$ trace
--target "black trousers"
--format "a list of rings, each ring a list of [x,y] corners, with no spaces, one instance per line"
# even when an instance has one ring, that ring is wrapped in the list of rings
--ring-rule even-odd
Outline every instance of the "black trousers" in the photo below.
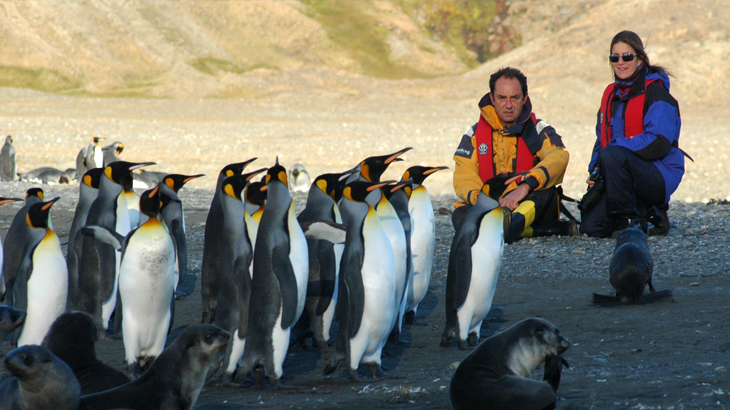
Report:
[[[581,224],[578,232],[595,237],[609,237],[615,231],[621,228],[624,219],[645,219],[647,210],[654,206],[665,207],[665,184],[664,179],[660,172],[652,163],[641,158],[628,149],[614,145],[610,145],[601,150],[597,162],[601,175],[605,182],[605,191],[595,207],[581,214]]]

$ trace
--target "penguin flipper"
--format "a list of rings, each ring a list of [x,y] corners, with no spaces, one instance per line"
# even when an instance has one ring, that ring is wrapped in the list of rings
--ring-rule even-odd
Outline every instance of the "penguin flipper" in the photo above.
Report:
[[[288,247],[277,246],[273,249],[272,256],[272,267],[279,285],[281,301],[281,325],[282,329],[286,329],[292,326],[296,318],[298,299],[298,292],[296,278],[294,271],[289,258],[289,252]]]
[[[479,222],[473,224],[463,223],[454,237],[450,253],[447,277],[447,288],[453,303],[449,308],[458,309],[463,305],[466,299],[471,281],[472,267],[472,260],[471,249],[478,237],[478,230]]]
[[[317,249],[317,261],[319,265],[319,276],[320,292],[315,314],[318,316],[323,315],[331,303],[335,288],[337,286],[336,279],[336,260],[332,244],[325,242],[318,242]]]
[[[79,230],[83,235],[92,237],[104,243],[111,245],[117,251],[122,251],[125,240],[125,237],[114,231],[101,226],[93,225],[86,225]]]
[[[322,240],[326,240],[335,244],[344,244],[346,237],[346,227],[342,224],[326,221],[317,221],[313,222],[309,222],[299,223],[304,233],[307,238]]]

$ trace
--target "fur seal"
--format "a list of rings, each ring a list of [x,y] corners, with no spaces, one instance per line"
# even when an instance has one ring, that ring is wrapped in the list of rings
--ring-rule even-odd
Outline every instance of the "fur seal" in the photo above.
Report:
[[[570,347],[570,343],[553,324],[541,318],[530,318],[519,322],[504,331],[485,340],[461,362],[450,383],[450,394],[451,402],[455,410],[489,409],[496,410],[510,410],[515,409],[530,410],[554,409],[556,401],[555,393],[559,385],[562,366],[568,364],[560,355]],[[542,362],[546,362],[544,382],[530,379],[530,375]]]
[[[638,223],[628,227],[619,233],[613,255],[609,265],[610,283],[616,290],[616,296],[607,296],[593,293],[593,303],[606,306],[624,304],[637,304],[650,303],[672,295],[671,289],[657,292],[652,285],[653,261],[648,246],[646,234]],[[651,293],[645,297],[643,293],[648,284]]]
[[[214,356],[226,346],[230,338],[229,333],[214,325],[191,325],[184,330],[175,341],[162,352],[143,375],[128,384],[103,392],[81,397],[81,407],[90,410],[129,408],[139,410],[175,409],[188,410],[192,408],[197,400]]]
[[[0,410],[32,409],[37,410],[77,410],[80,398],[80,387],[70,368],[63,361],[56,357],[45,347],[34,345],[27,345],[14,350],[9,353],[4,362],[5,367],[14,377],[8,379],[0,385]]]
[[[123,373],[105,364],[96,358],[95,343],[97,339],[97,330],[92,317],[85,313],[76,311],[62,314],[53,322],[41,345],[47,348],[70,367],[79,383],[82,395],[100,392],[128,383],[130,379]]]

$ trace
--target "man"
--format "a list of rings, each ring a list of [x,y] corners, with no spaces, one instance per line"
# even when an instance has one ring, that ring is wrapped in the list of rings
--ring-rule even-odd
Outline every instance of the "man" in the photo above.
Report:
[[[499,174],[527,172],[521,177],[512,180],[499,201],[505,213],[505,241],[510,243],[524,236],[577,235],[577,226],[574,220],[566,221],[560,220],[560,194],[557,187],[562,181],[570,157],[560,137],[551,126],[535,117],[528,94],[526,77],[518,69],[506,67],[491,75],[489,83],[490,92],[480,100],[480,120],[465,133],[455,153],[454,189],[457,195],[464,203],[458,203],[452,217],[453,223],[456,228],[467,209],[475,203],[479,191],[485,181]]]

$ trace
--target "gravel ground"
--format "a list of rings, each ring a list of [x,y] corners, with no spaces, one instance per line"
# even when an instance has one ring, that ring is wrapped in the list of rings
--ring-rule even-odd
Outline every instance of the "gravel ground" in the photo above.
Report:
[[[722,138],[726,125],[703,130],[703,118],[685,119],[688,150],[699,162],[688,165],[688,174],[668,213],[674,226],[667,237],[650,237],[649,244],[655,264],[654,287],[674,290],[674,301],[645,306],[602,308],[591,306],[591,292],[610,292],[607,269],[615,241],[583,237],[526,239],[506,247],[494,304],[481,333],[485,338],[527,317],[538,316],[552,321],[574,345],[564,355],[572,367],[566,370],[558,393],[560,409],[722,409],[730,407],[730,343],[727,336],[730,325],[728,235],[729,205],[723,201],[707,204],[709,198],[725,198],[730,190],[723,178],[711,179],[726,162],[725,146],[701,143]],[[70,167],[79,148],[94,134],[125,142],[124,160],[158,162],[158,170],[208,174],[180,192],[186,212],[191,271],[199,276],[205,218],[218,170],[227,163],[258,156],[257,166],[268,166],[277,154],[284,165],[303,162],[313,174],[348,169],[364,156],[392,152],[406,145],[416,148],[383,177],[397,179],[404,168],[411,164],[449,165],[453,146],[473,115],[473,101],[421,101],[414,112],[414,100],[351,101],[303,98],[294,105],[280,101],[174,101],[73,99],[10,89],[0,89],[0,124],[16,137],[20,171],[43,165]],[[284,383],[300,390],[268,391],[224,388],[214,383],[205,387],[195,408],[206,409],[253,407],[260,408],[449,409],[448,386],[453,370],[466,354],[452,346],[445,349],[438,346],[445,319],[443,305],[448,252],[453,234],[448,213],[455,198],[449,194],[450,174],[445,172],[430,179],[437,224],[437,241],[434,272],[429,294],[418,316],[431,326],[406,328],[405,335],[411,344],[385,347],[384,363],[398,379],[353,385],[342,375],[325,379],[319,353],[313,348],[292,348],[285,364]],[[555,118],[571,151],[571,163],[564,185],[569,196],[579,197],[585,186],[583,169],[591,142],[583,137],[590,128],[590,121]],[[43,186],[47,198],[62,196],[52,211],[55,226],[63,243],[71,221],[79,186]],[[199,281],[194,294],[176,304],[175,329],[200,321]],[[113,337],[96,345],[102,360],[124,370],[122,338]],[[33,184],[0,182],[0,196],[21,196]],[[3,237],[19,204],[0,206],[0,232]],[[303,208],[304,195],[297,195],[298,211]],[[6,341],[0,347],[3,355],[11,349]]]

